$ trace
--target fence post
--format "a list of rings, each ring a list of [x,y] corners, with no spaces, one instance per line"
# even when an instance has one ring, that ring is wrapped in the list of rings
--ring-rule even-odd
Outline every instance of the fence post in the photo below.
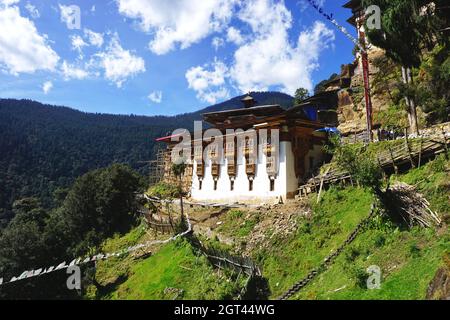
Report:
[[[445,132],[443,125],[441,128],[441,132],[443,136],[444,145],[445,149],[446,153],[445,151],[445,156],[448,161],[449,158],[449,154],[448,156],[449,151],[448,149],[447,140]]]
[[[398,168],[395,163],[395,161],[392,150],[390,146],[388,146],[388,148],[390,155],[393,167],[394,167],[395,174],[398,174]]]
[[[406,146],[409,156],[410,161],[412,168],[414,168],[416,167],[411,153],[411,149],[409,144],[408,133],[408,129],[406,128],[404,129],[405,135],[405,142]]]
[[[421,135],[420,140],[420,146],[419,153],[418,164],[418,168],[422,167],[421,166],[422,153],[423,143],[423,138]]]

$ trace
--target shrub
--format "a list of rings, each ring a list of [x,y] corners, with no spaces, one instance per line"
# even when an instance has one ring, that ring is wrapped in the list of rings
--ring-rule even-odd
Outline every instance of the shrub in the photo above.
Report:
[[[435,160],[431,162],[429,166],[428,166],[430,171],[433,173],[437,173],[444,172],[446,171],[446,167],[448,162],[445,156],[446,155],[439,155]]]
[[[383,175],[381,170],[371,154],[367,151],[366,147],[364,147],[357,145],[342,144],[337,137],[331,139],[331,145],[327,146],[326,151],[334,155],[334,160],[341,169],[350,173],[358,182],[362,186],[371,188],[374,190],[380,190]]]
[[[239,210],[233,210],[229,211],[228,215],[230,219],[239,219],[243,217],[243,212]]]
[[[375,237],[374,241],[375,247],[379,248],[383,246],[386,242],[386,240],[385,236],[381,234],[377,234]]]
[[[411,245],[410,243],[409,250],[410,256],[414,258],[419,257],[420,255],[421,250],[416,243],[412,243]]]
[[[157,197],[162,199],[169,198],[174,198],[179,197],[180,193],[180,187],[176,185],[171,184],[164,182],[160,182],[149,189],[147,193],[151,196]]]
[[[350,273],[352,278],[354,279],[355,283],[356,286],[362,289],[366,289],[367,287],[367,283],[368,275],[366,271],[361,267],[357,266],[352,266],[350,269]]]
[[[345,251],[345,260],[348,262],[352,262],[356,260],[356,258],[360,256],[360,251],[356,248],[350,248]]]
[[[311,234],[311,223],[307,222],[302,222],[304,223],[301,223],[298,229],[299,233],[302,234]]]

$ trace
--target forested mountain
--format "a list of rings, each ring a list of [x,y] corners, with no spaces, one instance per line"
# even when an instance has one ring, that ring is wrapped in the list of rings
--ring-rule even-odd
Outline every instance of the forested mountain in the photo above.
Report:
[[[75,178],[91,170],[107,166],[113,163],[126,163],[143,174],[147,173],[147,162],[154,156],[156,147],[155,138],[165,135],[177,128],[192,128],[194,120],[200,120],[202,113],[242,107],[241,96],[196,112],[171,117],[159,116],[150,117],[83,113],[66,107],[51,106],[28,100],[0,99],[0,227],[12,218],[11,207],[13,202],[24,197],[36,196],[41,199],[45,207],[51,207],[53,194],[57,189],[70,186]],[[274,92],[256,92],[251,95],[261,104],[280,104],[284,107],[292,106],[293,98],[285,94]]]

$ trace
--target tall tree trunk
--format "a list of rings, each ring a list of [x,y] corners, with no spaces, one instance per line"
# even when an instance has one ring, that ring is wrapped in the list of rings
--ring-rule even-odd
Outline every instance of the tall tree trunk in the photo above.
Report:
[[[419,133],[417,117],[416,106],[414,98],[410,98],[407,96],[405,96],[405,99],[408,110],[407,111],[408,115],[408,119],[411,131],[413,133],[418,135]],[[404,84],[408,85],[413,83],[413,81],[411,73],[411,69],[408,67],[403,67],[402,65],[402,79]]]
[[[417,111],[415,97],[410,98],[410,104],[411,124],[411,128],[412,132],[418,136],[419,134],[419,128],[418,124]],[[407,74],[408,84],[412,85],[414,82],[412,75],[412,72],[410,67],[408,67],[406,71]]]

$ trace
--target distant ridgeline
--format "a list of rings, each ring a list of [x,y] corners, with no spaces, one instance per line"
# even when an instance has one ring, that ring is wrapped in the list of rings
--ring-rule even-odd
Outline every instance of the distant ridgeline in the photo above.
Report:
[[[154,157],[156,145],[155,138],[163,136],[177,128],[192,129],[194,120],[201,120],[201,113],[226,110],[242,107],[241,96],[193,113],[189,113],[171,117],[161,116],[150,117],[83,113],[66,107],[56,107],[29,100],[0,99],[0,228],[12,218],[11,208],[14,201],[26,197],[34,196],[40,198],[45,207],[51,207],[52,195],[56,189],[70,186],[75,178],[93,169],[104,167],[116,162],[128,164],[142,174],[148,174],[147,162]],[[293,105],[293,98],[286,94],[275,92],[256,92],[251,95],[261,104],[279,104],[286,108]]]

